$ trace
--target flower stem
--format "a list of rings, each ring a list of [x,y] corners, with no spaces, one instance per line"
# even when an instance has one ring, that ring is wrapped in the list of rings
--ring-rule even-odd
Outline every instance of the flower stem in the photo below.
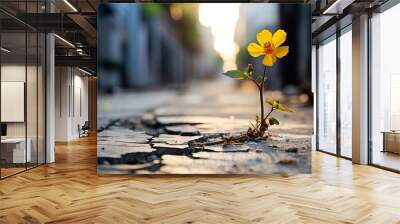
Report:
[[[261,84],[259,88],[260,94],[260,98],[261,114],[261,121],[265,120],[264,119],[264,95],[263,97],[264,89],[264,84],[266,73],[266,68],[268,67],[264,66],[264,70],[262,78],[262,80]]]
[[[263,122],[267,121],[266,120],[274,110],[273,106],[270,111],[262,121]]]

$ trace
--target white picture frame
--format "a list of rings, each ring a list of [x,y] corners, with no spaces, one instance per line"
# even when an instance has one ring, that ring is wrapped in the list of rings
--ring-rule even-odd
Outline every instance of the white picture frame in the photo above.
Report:
[[[25,122],[24,116],[25,88],[25,82],[15,81],[11,82],[3,81],[1,83],[1,122]]]

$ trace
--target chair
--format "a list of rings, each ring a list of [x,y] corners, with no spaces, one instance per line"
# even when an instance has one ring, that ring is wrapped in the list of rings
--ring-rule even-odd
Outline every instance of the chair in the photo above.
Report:
[[[89,135],[90,125],[89,121],[85,121],[85,122],[80,128],[80,125],[78,125],[79,138],[83,137],[87,137]]]

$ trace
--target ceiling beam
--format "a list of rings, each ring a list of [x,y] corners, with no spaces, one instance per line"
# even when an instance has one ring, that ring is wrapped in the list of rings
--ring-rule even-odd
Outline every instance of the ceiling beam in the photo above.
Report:
[[[88,36],[89,36],[92,38],[96,38],[97,34],[97,30],[88,22],[86,18],[79,14],[75,14],[75,13],[73,14],[67,14],[68,17],[72,20],[86,32]]]
[[[96,70],[97,61],[95,57],[87,56],[55,56],[55,65],[58,66],[72,66],[87,67],[94,71]]]

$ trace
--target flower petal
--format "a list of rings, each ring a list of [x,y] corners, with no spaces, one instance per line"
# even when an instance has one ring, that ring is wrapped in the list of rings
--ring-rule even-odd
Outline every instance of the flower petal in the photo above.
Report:
[[[277,30],[273,35],[272,40],[272,44],[276,47],[278,47],[286,41],[286,37],[287,35],[285,31],[281,29]]]
[[[262,62],[265,66],[267,66],[271,67],[276,61],[277,60],[275,56],[270,54],[269,54],[265,55],[265,56]]]
[[[293,112],[293,110],[292,110],[288,107],[286,105],[282,104],[279,103],[277,109],[284,112]]]
[[[261,46],[264,46],[267,42],[271,42],[272,38],[272,34],[269,30],[265,29],[261,31],[257,34],[257,37],[256,35],[258,41]]]
[[[289,51],[289,46],[282,46],[275,49],[275,56],[279,58],[281,58],[287,55]]]
[[[250,43],[247,48],[249,53],[252,57],[258,57],[264,54],[265,54],[264,49],[263,47],[255,43]]]
[[[269,98],[267,98],[266,101],[270,106],[275,107],[278,103],[276,100]]]

